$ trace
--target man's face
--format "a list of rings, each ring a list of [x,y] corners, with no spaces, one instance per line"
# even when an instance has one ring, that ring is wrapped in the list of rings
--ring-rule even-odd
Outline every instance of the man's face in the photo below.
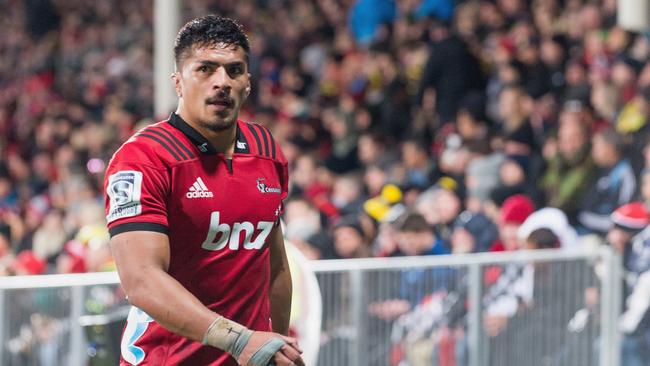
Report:
[[[508,251],[515,250],[519,249],[520,244],[517,236],[517,232],[520,226],[519,224],[511,223],[507,223],[500,225],[499,230],[501,240],[504,246]]]
[[[425,253],[433,247],[434,243],[434,239],[433,234],[429,231],[402,231],[397,233],[397,241],[398,247],[405,255],[420,255]]]
[[[567,121],[561,124],[558,134],[558,148],[560,153],[565,159],[570,160],[577,155],[580,150],[587,143],[585,135],[578,122],[571,121]]]
[[[217,44],[203,47],[194,47],[178,66],[179,70],[172,75],[177,93],[181,99],[179,110],[182,116],[192,123],[215,132],[226,130],[232,127],[237,119],[239,111],[250,90],[250,76],[247,67],[245,50],[238,46]]]

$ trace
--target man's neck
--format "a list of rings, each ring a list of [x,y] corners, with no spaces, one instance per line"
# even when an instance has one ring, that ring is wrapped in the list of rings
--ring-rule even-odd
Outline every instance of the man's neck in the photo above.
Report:
[[[187,116],[182,110],[178,109],[176,112],[183,120],[197,131],[214,147],[217,152],[222,153],[228,158],[231,158],[234,152],[237,129],[237,121],[228,129],[220,131],[214,131],[204,127]]]

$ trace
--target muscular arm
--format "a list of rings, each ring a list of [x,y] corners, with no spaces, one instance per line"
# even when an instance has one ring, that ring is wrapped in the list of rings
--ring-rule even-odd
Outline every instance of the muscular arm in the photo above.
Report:
[[[291,276],[285,249],[282,230],[280,225],[273,229],[268,239],[270,250],[270,257],[271,271],[269,295],[271,317],[273,326],[273,331],[284,335],[288,335],[291,305],[292,287]]]
[[[203,305],[197,298],[166,272],[169,266],[170,252],[168,238],[165,234],[143,231],[134,231],[118,234],[111,239],[111,248],[122,284],[131,304],[139,308],[152,317],[162,326],[174,333],[196,341],[204,341],[204,335],[208,340],[207,344],[215,346],[224,344],[224,340],[230,337],[230,332],[226,335],[223,318]],[[269,332],[252,332],[239,352],[234,352],[228,344],[217,347],[231,353],[240,365],[247,365],[254,355],[259,355],[258,361],[272,358],[278,366],[286,366],[293,365],[304,366],[296,340]],[[288,278],[288,298],[280,296],[286,302],[283,306],[287,306],[284,315],[278,318],[272,315],[274,323],[283,324],[285,331],[277,333],[286,334],[288,329],[289,311],[291,291],[290,278],[284,247],[280,246],[282,250],[280,265],[271,267],[280,269],[272,272],[277,274],[273,283],[282,283],[277,281],[285,276]],[[281,345],[271,346],[269,341],[279,336],[282,340]],[[238,335],[250,331],[238,324],[227,321],[231,331],[233,323],[242,330]],[[283,290],[286,294],[286,287],[271,285],[272,289]],[[278,247],[277,240],[271,239],[272,248]],[[276,250],[272,249],[271,261],[273,265]],[[279,243],[283,245],[281,230],[279,230]]]
[[[111,249],[114,257],[121,282],[131,304],[139,308],[155,319],[160,325],[173,332],[193,340],[201,341],[210,324],[217,318],[217,314],[207,308],[192,294],[166,272],[168,268],[170,256],[169,242],[167,235],[161,233],[144,231],[134,231],[118,234],[111,239]]]

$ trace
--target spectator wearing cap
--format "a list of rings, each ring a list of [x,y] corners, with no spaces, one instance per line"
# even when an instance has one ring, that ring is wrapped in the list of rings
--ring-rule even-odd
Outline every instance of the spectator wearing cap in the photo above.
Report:
[[[595,174],[595,167],[590,154],[590,136],[588,128],[577,112],[565,111],[561,117],[556,150],[546,155],[548,167],[540,183],[540,187],[545,194],[548,205],[563,210],[569,218],[570,222],[576,222],[578,209],[587,186],[592,181]]]
[[[647,298],[650,290],[650,235],[647,228],[650,223],[650,216],[644,205],[640,202],[633,202],[617,208],[610,217],[614,225],[607,235],[608,242],[623,255],[625,275],[623,277],[625,282],[624,291],[624,309],[620,323],[620,328],[623,332],[622,353],[622,364],[629,365],[647,365],[650,360],[649,343],[650,328],[646,319],[650,316],[650,303]]]
[[[500,217],[498,223],[499,236],[498,240],[494,242],[489,251],[507,251],[518,250],[521,244],[517,236],[517,230],[534,211],[534,204],[527,195],[517,194],[505,200],[500,211]]]
[[[492,312],[502,311],[501,316],[497,313],[486,317],[486,331],[491,337],[489,346],[499,349],[510,347],[517,350],[526,350],[525,363],[532,365],[544,365],[548,359],[561,364],[567,363],[561,357],[566,339],[566,327],[574,310],[579,308],[582,296],[571,282],[566,279],[567,264],[555,262],[534,262],[517,266],[512,264],[506,267],[503,275],[499,278],[499,282],[489,290],[489,295],[500,288],[505,292],[501,297],[493,298]],[[525,241],[525,248],[531,250],[558,248],[560,239],[550,229],[541,228],[531,232]],[[493,352],[490,356],[492,365],[520,365],[522,356],[517,352]],[[569,311],[558,311],[558,299],[562,299],[562,303]],[[535,347],[531,347],[531,342],[535,342]]]
[[[644,204],[640,202],[633,202],[624,205],[616,209],[611,215],[613,226],[609,231],[607,235],[607,241],[611,245],[624,256],[624,265],[627,270],[639,273],[650,269],[650,230],[648,226],[650,223],[650,216]]]
[[[484,215],[480,213],[473,213],[469,211],[464,211],[458,217],[455,222],[451,238],[451,252],[454,254],[463,254],[487,251],[492,243],[498,238],[498,231],[495,225]]]
[[[559,239],[560,246],[566,248],[577,247],[580,243],[575,229],[570,225],[566,216],[562,211],[556,208],[546,207],[532,213],[519,228],[517,234],[520,240],[525,240],[535,231],[542,229],[547,229],[552,231]]]
[[[625,146],[622,136],[612,129],[605,129],[595,134],[592,138],[592,148],[591,155],[597,169],[593,180],[589,182],[586,192],[579,207],[578,218],[579,225],[578,230],[580,234],[592,234],[605,235],[612,225],[610,214],[618,207],[631,201],[637,187],[635,174],[629,161],[623,157]]]

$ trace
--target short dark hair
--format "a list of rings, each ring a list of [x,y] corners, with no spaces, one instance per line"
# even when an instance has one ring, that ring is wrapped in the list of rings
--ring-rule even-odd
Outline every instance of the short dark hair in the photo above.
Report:
[[[413,232],[417,233],[426,232],[432,232],[432,229],[427,222],[423,216],[417,213],[412,212],[408,212],[401,217],[398,221],[398,230],[402,232]]]
[[[174,47],[174,52],[175,62],[178,67],[181,62],[194,47],[214,46],[220,43],[241,47],[246,52],[246,62],[248,62],[248,55],[250,48],[248,38],[245,33],[242,26],[236,21],[232,19],[215,15],[208,15],[190,21],[181,28],[176,37]]]
[[[526,241],[535,245],[539,249],[560,248],[560,241],[553,231],[547,228],[540,228],[530,233]]]

